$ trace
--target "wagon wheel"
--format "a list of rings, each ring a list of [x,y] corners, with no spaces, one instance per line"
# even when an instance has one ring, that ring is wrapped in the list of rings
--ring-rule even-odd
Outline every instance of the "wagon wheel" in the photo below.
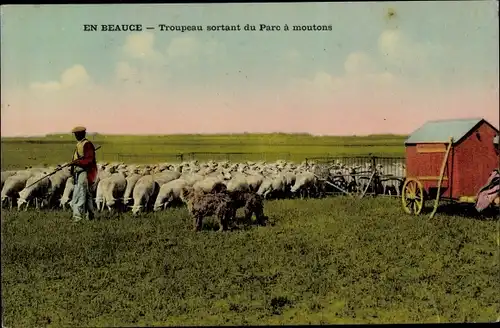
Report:
[[[415,179],[409,178],[411,179],[406,180],[403,186],[402,191],[402,202],[403,208],[406,213],[416,215],[420,214],[423,208],[424,202],[424,194],[423,187],[421,182]]]

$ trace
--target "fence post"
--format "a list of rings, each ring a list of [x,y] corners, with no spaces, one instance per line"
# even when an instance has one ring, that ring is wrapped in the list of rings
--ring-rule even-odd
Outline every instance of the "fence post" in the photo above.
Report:
[[[379,191],[380,182],[380,178],[377,172],[377,157],[372,155],[371,158],[372,156],[371,162],[372,160],[372,169],[375,174],[372,183],[372,188],[375,196],[377,196]]]

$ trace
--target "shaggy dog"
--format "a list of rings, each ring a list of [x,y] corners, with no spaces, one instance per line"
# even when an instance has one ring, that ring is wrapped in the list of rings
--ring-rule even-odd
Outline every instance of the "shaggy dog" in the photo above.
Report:
[[[240,191],[235,191],[228,193],[234,204],[235,210],[244,207],[244,212],[245,220],[247,224],[251,224],[252,215],[255,214],[258,225],[265,225],[265,222],[267,219],[263,212],[263,201],[262,197],[254,192]]]
[[[203,193],[189,188],[182,191],[181,198],[187,205],[188,211],[193,219],[193,231],[201,231],[203,219],[210,216],[216,216],[219,221],[219,231],[223,231],[228,229],[228,224],[229,220],[234,219],[236,213],[236,209],[233,201],[227,193]]]
[[[211,193],[223,193],[227,192],[227,187],[224,183],[220,182],[221,183],[216,183],[213,187]]]

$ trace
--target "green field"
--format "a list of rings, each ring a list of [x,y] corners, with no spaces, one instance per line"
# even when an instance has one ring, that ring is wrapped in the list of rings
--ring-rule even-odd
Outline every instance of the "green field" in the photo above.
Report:
[[[197,159],[202,160],[212,159],[217,160],[228,159],[232,161],[260,160],[273,161],[280,159],[299,161],[313,157],[338,156],[365,156],[369,154],[380,156],[404,156],[404,144],[405,136],[389,135],[378,135],[362,137],[317,137],[305,134],[275,134],[207,135],[136,136],[104,136],[100,135],[88,137],[97,145],[101,145],[98,156],[99,161],[116,161],[128,163],[146,163],[175,162],[180,161],[179,155],[184,154],[183,160]],[[2,150],[1,163],[2,169],[22,168],[27,165],[56,164],[68,161],[71,157],[75,146],[75,142],[71,135],[51,135],[46,137],[32,138],[2,138]],[[199,153],[191,156],[192,152]]]
[[[183,207],[136,218],[127,215],[77,224],[69,223],[68,213],[2,213],[2,286],[5,326],[10,327],[59,326],[222,325],[354,323],[454,322],[493,321],[499,316],[498,290],[500,286],[497,223],[440,214],[434,220],[403,215],[398,201],[391,199],[367,199],[355,201],[344,196],[319,200],[288,200],[267,202],[265,209],[273,225],[264,227],[253,226],[221,234],[210,230],[215,220],[208,220],[203,233],[190,232],[191,221]]]
[[[441,208],[433,220],[424,215],[416,217],[404,214],[399,199],[384,197],[368,197],[358,200],[347,197],[331,197],[320,199],[266,201],[264,209],[271,222],[265,227],[237,225],[233,231],[218,234],[215,219],[207,219],[202,232],[190,232],[191,221],[184,207],[133,217],[129,214],[101,214],[97,221],[70,223],[70,212],[29,210],[24,212],[2,210],[2,274],[3,324],[8,327],[83,326],[238,325],[369,323],[490,322],[500,317],[498,294],[500,287],[500,221],[467,213],[455,207]],[[359,155],[368,154],[402,156],[404,137],[325,138],[273,135],[275,141],[250,135],[245,140],[218,136],[122,137],[95,137],[103,145],[102,160],[113,160],[110,154],[121,151],[138,152],[143,156],[127,162],[159,162],[147,156],[148,149],[172,153],[234,147],[278,154],[275,145],[289,149],[292,158],[299,158],[307,148],[316,156],[325,156],[319,151],[323,148],[333,149],[331,155],[345,154],[357,143]],[[71,139],[54,136],[41,143],[2,139],[2,168],[65,162],[75,146]]]

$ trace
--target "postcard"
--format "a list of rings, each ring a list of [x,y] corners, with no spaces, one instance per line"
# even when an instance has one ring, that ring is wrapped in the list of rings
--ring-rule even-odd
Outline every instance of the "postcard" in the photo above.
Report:
[[[462,1],[458,2],[375,2],[213,3],[65,5],[11,5],[1,6],[1,183],[3,327],[74,326],[287,325],[294,324],[498,322],[498,281],[500,240],[498,229],[500,177],[498,3],[493,1]]]

